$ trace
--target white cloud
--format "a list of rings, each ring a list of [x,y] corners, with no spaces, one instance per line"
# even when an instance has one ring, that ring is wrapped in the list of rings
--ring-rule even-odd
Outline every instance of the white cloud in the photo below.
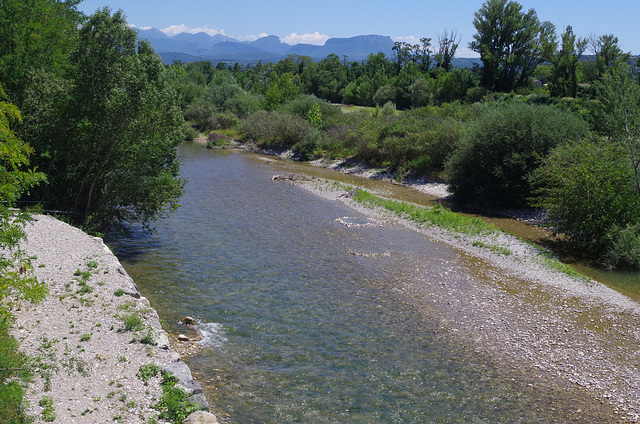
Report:
[[[402,36],[392,37],[392,40],[396,42],[405,42],[411,44],[421,44],[420,39],[415,36],[412,35],[408,36]]]
[[[254,41],[260,38],[262,38],[267,36],[270,34],[262,33],[257,36],[253,35],[241,36],[230,36],[236,40],[241,41]]]
[[[226,35],[224,30],[218,30],[212,29],[207,26],[196,28],[189,27],[183,24],[178,25],[172,25],[168,27],[159,30],[169,36],[173,36],[180,33],[189,33],[193,34],[203,32],[211,36],[219,34]]]
[[[319,32],[314,32],[316,33],[310,34],[311,33],[303,34],[292,33],[287,36],[282,38],[281,41],[287,44],[292,45],[304,43],[304,44],[323,45],[330,37],[324,34],[320,34]]]

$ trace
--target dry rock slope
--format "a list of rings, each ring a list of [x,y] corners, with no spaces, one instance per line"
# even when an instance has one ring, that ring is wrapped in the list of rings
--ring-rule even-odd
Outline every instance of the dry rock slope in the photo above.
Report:
[[[162,330],[157,313],[139,293],[134,283],[116,258],[99,237],[95,238],[52,217],[39,215],[26,228],[27,240],[22,247],[32,259],[33,268],[38,279],[47,283],[50,292],[46,300],[37,305],[22,304],[13,312],[16,317],[13,333],[20,342],[21,349],[34,358],[34,378],[27,389],[28,413],[35,418],[35,422],[74,423],[146,423],[158,417],[158,411],[152,407],[162,396],[160,373],[145,383],[139,375],[141,365],[151,365],[170,370],[180,377],[182,385],[193,395],[190,399],[207,407],[206,400],[198,383],[193,381],[188,368],[171,349],[166,333]]]

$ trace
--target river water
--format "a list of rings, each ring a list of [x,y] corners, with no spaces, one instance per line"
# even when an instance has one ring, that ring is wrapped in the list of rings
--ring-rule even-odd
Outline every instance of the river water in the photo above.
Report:
[[[186,360],[205,388],[213,411],[233,423],[545,423],[571,421],[572,401],[553,387],[541,389],[535,377],[515,376],[515,370],[474,352],[465,341],[446,330],[439,307],[427,301],[415,288],[432,276],[445,284],[475,284],[468,258],[417,233],[397,227],[369,225],[368,219],[339,202],[325,200],[287,183],[271,180],[275,169],[255,156],[237,152],[205,150],[202,146],[187,145],[180,148],[184,174],[189,180],[180,210],[158,223],[155,235],[135,234],[119,247],[121,261],[142,292],[149,299],[172,334],[186,330],[176,323],[184,315],[195,317],[204,336],[202,352]],[[345,226],[338,220],[360,225]]]

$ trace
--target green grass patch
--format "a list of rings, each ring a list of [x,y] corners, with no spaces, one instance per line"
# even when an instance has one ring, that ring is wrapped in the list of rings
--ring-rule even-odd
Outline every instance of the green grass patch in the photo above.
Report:
[[[458,214],[443,206],[437,204],[432,207],[423,206],[406,202],[383,198],[372,194],[364,190],[359,189],[354,197],[357,202],[363,205],[373,207],[380,207],[396,214],[401,217],[415,222],[434,226],[466,235],[490,235],[499,233],[498,228],[479,219]]]
[[[142,317],[137,313],[133,313],[125,315],[119,317],[123,321],[124,327],[124,331],[141,331],[144,327]]]
[[[473,241],[473,246],[485,248],[497,253],[502,254],[506,256],[511,255],[513,252],[509,249],[503,246],[495,245],[491,244],[487,244],[483,242],[479,241]]]

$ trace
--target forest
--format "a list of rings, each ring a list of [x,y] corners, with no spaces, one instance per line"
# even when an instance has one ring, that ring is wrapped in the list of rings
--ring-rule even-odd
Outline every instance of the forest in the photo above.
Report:
[[[181,178],[176,147],[185,140],[205,135],[211,146],[225,145],[233,139],[261,149],[291,149],[299,159],[349,159],[389,170],[398,179],[423,176],[445,180],[459,203],[480,208],[545,208],[550,227],[564,236],[564,243],[609,267],[640,267],[640,60],[621,49],[619,40],[611,33],[580,38],[569,25],[561,31],[512,0],[487,0],[473,16],[476,33],[469,47],[480,55],[479,65],[471,69],[451,66],[461,39],[455,31],[445,30],[434,38],[422,38],[420,44],[396,42],[393,57],[372,53],[365,62],[352,62],[332,54],[317,63],[305,56],[291,56],[277,63],[238,64],[202,62],[163,64],[148,42],[139,39],[122,12],[104,8],[87,17],[78,11],[79,0],[4,0],[0,5],[0,139],[4,159],[0,171],[0,247],[15,248],[22,236],[21,228],[29,218],[15,206],[36,205],[96,234],[124,222],[150,223],[177,208],[185,181]],[[11,348],[14,344],[6,329],[12,319],[5,309],[0,316],[3,351],[0,355],[0,422],[22,422],[18,377],[28,377],[21,367],[26,359]],[[43,286],[15,269],[28,269],[29,261],[18,253],[1,257],[0,300],[16,294],[34,302],[46,294]]]

